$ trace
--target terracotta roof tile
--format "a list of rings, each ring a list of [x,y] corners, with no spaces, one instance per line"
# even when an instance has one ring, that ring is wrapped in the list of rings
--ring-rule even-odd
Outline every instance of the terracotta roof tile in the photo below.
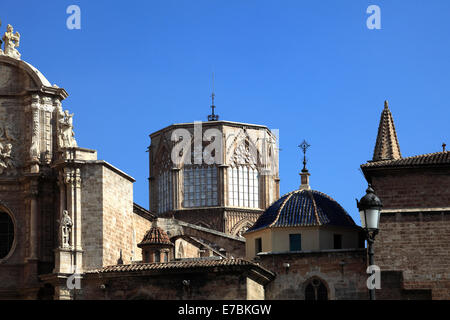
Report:
[[[152,270],[179,269],[207,268],[216,267],[246,266],[254,266],[261,267],[253,262],[241,259],[222,259],[220,260],[203,260],[173,261],[161,263],[143,263],[127,265],[119,265],[109,266],[94,270],[86,271],[87,274],[100,273],[123,272],[134,272]]]
[[[401,167],[422,166],[445,165],[450,165],[450,151],[443,151],[434,153],[420,155],[394,160],[373,161],[365,164],[361,165],[361,168],[366,168],[389,167]]]
[[[162,229],[158,227],[154,226],[146,233],[141,243],[138,244],[138,247],[142,247],[144,245],[152,244],[156,244],[173,245],[168,236],[166,232]]]

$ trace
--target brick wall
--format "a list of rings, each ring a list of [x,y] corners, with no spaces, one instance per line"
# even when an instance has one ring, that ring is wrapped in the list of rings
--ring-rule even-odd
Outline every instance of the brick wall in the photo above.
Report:
[[[411,169],[395,170],[373,171],[375,172],[368,171],[369,178],[376,193],[383,202],[384,208],[395,209],[409,208],[446,207],[450,207],[450,169],[433,169]]]
[[[450,299],[450,212],[431,212],[415,213],[407,212],[403,213],[382,214],[380,221],[380,232],[375,241],[375,263],[380,266],[381,270],[398,270],[403,271],[404,285],[405,289],[432,289],[432,299]]]
[[[314,277],[321,279],[328,288],[328,297],[330,300],[357,299],[368,299],[368,294],[366,283],[367,278],[366,269],[366,253],[365,249],[339,250],[324,252],[300,253],[275,254],[259,255],[261,265],[270,270],[276,273],[276,278],[266,286],[266,299],[270,300],[287,299],[297,299],[301,300],[305,299],[305,286],[307,281]],[[286,263],[290,265],[288,269],[282,264]]]
[[[432,299],[450,299],[450,211],[443,209],[450,207],[450,171],[448,167],[443,166],[439,168],[408,168],[392,170],[383,168],[374,170],[366,170],[365,175],[372,184],[376,193],[382,201],[384,206],[380,221],[380,230],[375,242],[375,263],[380,266],[382,271],[403,271],[404,289],[416,290],[425,289],[432,289]]]
[[[118,300],[140,300],[144,299],[155,300],[230,300],[239,299],[244,300],[248,297],[260,297],[261,285],[252,283],[249,289],[256,292],[247,292],[247,277],[244,272],[236,270],[235,272],[193,272],[180,273],[166,272],[160,275],[146,275],[145,272],[131,275],[125,275],[122,273],[114,275],[102,275],[102,279],[97,276],[91,275],[82,280],[83,295],[82,299],[109,300],[109,299]],[[183,285],[183,280],[189,280],[189,287]],[[101,289],[101,285],[105,285],[105,289]]]

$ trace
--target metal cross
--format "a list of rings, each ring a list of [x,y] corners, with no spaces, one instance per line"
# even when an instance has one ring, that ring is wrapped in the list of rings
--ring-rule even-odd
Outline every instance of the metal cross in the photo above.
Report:
[[[300,147],[303,151],[304,155],[303,166],[304,164],[303,169],[303,170],[307,171],[306,166],[306,152],[311,145],[306,142],[308,141],[304,140],[303,141],[298,147]]]

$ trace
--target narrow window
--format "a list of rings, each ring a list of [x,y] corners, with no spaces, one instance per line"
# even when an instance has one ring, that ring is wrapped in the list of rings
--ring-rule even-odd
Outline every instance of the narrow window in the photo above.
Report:
[[[334,234],[334,249],[342,249],[342,235],[338,234]]]
[[[261,252],[262,252],[262,240],[261,238],[257,238],[256,240],[255,238],[255,254],[257,254]]]
[[[160,253],[161,252],[157,251],[154,253],[155,257],[155,262],[158,263],[160,262],[160,257],[161,259],[160,254]]]
[[[291,234],[289,235],[290,247],[290,251],[300,251],[302,250],[301,245],[301,234]]]

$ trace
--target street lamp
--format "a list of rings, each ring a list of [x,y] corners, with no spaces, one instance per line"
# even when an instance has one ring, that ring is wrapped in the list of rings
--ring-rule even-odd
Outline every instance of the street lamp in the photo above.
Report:
[[[365,195],[359,201],[357,200],[357,205],[360,215],[362,226],[365,232],[368,245],[369,266],[374,265],[374,253],[373,244],[376,236],[379,230],[379,222],[381,209],[383,205],[381,201],[375,193],[370,184],[369,185]],[[369,294],[370,300],[375,300],[375,289],[369,289]]]

